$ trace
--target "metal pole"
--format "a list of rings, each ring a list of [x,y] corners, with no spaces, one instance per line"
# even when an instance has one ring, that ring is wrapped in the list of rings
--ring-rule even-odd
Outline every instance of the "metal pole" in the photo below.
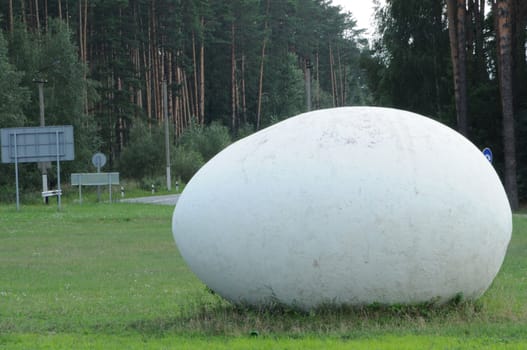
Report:
[[[109,202],[112,203],[112,192],[111,188],[112,190],[111,183],[111,173],[108,173],[108,177],[109,191]]]
[[[306,108],[308,112],[311,111],[311,64],[310,60],[306,61],[305,77],[305,81],[306,99]]]
[[[169,139],[169,131],[168,108],[167,83],[165,79],[162,82],[163,103],[163,107],[165,126],[165,139],[166,161],[166,166],[167,190],[171,192],[171,185],[170,162]]]
[[[14,133],[14,141],[15,161],[15,168],[16,188],[16,207],[18,212],[19,210],[20,205],[19,202],[19,188],[18,169],[18,163],[17,144],[17,135],[18,134]]]
[[[61,188],[60,169],[60,160],[59,137],[59,131],[56,131],[56,142],[57,162],[57,172],[58,192],[58,209],[60,212],[61,208]]]
[[[101,200],[101,189],[100,185],[97,185],[97,202],[100,202]],[[97,173],[100,173],[101,165],[100,167],[101,161],[99,157],[98,156],[96,160],[97,164]]]

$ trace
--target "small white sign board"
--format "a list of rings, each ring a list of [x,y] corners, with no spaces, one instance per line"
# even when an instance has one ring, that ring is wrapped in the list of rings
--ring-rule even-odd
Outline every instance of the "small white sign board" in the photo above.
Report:
[[[111,172],[107,173],[71,173],[71,186],[78,186],[79,190],[79,200],[82,204],[82,186],[94,186],[109,185],[109,197],[110,203],[112,200],[112,195],[111,186],[119,184],[119,172]]]

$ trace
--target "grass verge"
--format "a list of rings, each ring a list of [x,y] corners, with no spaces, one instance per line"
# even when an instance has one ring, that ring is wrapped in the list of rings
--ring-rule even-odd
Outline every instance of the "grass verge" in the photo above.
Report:
[[[527,348],[527,216],[515,216],[513,237],[502,269],[488,292],[478,302],[460,302],[441,307],[431,305],[407,307],[324,308],[306,314],[285,308],[258,310],[233,306],[207,290],[187,268],[178,253],[171,236],[171,221],[172,207],[121,203],[76,205],[66,202],[59,213],[53,205],[23,206],[19,213],[13,206],[0,206],[0,349],[135,348],[249,348],[254,349],[299,348],[408,349],[418,348],[437,349],[518,349]]]

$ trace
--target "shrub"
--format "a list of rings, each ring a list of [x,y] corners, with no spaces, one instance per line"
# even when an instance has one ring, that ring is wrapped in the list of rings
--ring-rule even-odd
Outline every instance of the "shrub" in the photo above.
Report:
[[[203,126],[194,122],[183,132],[178,141],[178,145],[173,153],[172,160],[174,175],[181,178],[185,183],[189,181],[192,176],[204,165],[204,163],[230,144],[232,141],[227,127],[224,126],[217,122],[214,122],[207,126]]]
[[[198,152],[202,157],[204,161],[207,161],[231,143],[232,141],[227,127],[223,126],[218,122],[214,122],[207,126],[200,125],[194,122],[185,130],[178,140],[180,146],[188,150],[193,150]]]
[[[180,146],[173,152],[172,161],[174,174],[176,178],[180,178],[186,183],[190,180],[193,175],[205,164],[204,160],[201,154],[194,150]]]
[[[121,153],[119,167],[121,174],[125,177],[139,179],[146,177],[153,177],[159,173],[165,168],[164,161],[164,155],[165,151],[164,140],[162,133],[159,129],[153,127],[149,130],[141,121],[136,120],[130,134],[130,139],[128,144]]]

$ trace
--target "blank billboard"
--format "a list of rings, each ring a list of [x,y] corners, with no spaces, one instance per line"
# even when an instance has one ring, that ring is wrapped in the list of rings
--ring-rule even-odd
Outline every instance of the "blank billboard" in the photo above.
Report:
[[[1,129],[1,156],[3,163],[15,163],[15,158],[19,163],[28,162],[38,162],[57,161],[57,155],[60,161],[74,160],[74,149],[73,126],[67,125],[65,126],[31,127],[17,128],[9,128]]]

